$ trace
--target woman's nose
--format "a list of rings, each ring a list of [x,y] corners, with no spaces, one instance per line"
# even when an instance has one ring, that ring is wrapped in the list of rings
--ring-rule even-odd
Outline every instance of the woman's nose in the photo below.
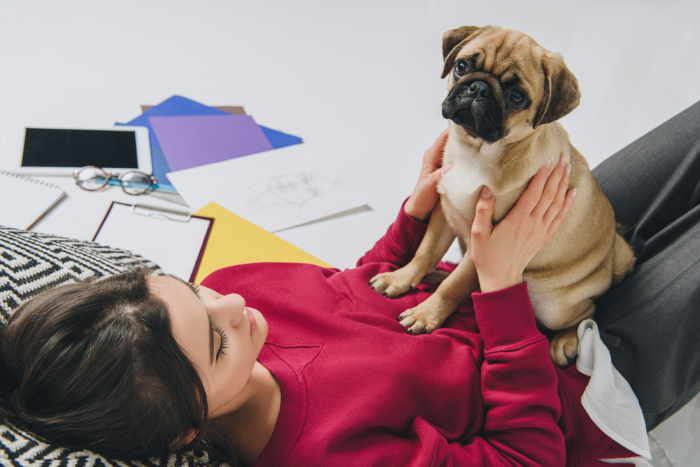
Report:
[[[239,325],[244,315],[245,307],[245,299],[241,296],[237,294],[229,294],[227,295],[223,295],[212,304],[213,308],[212,312],[219,314],[221,318],[227,320],[235,327]]]

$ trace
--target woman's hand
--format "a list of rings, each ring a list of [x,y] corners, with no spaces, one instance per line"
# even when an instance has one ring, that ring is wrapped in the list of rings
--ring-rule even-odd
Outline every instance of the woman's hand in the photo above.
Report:
[[[441,169],[443,153],[448,133],[445,129],[438,137],[434,143],[424,153],[422,165],[418,180],[413,193],[407,201],[404,207],[404,211],[409,215],[421,220],[425,220],[433,209],[438,199],[437,184],[441,175]]]
[[[502,289],[522,282],[524,269],[558,228],[571,206],[575,193],[575,189],[568,190],[570,166],[562,159],[555,167],[544,167],[538,171],[509,213],[494,227],[492,223],[495,201],[494,197],[486,185],[482,190],[476,205],[475,217],[472,226],[468,251],[477,271],[482,293]]]

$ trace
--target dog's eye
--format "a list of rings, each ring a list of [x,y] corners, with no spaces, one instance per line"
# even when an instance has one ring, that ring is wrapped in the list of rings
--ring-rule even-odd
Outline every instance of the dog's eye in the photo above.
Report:
[[[510,103],[514,105],[514,106],[518,106],[523,104],[525,100],[525,94],[521,91],[517,89],[512,89],[509,93],[508,100],[509,98]]]
[[[456,77],[460,77],[467,73],[471,67],[471,65],[470,61],[469,61],[461,59],[456,62],[454,70],[454,73]]]

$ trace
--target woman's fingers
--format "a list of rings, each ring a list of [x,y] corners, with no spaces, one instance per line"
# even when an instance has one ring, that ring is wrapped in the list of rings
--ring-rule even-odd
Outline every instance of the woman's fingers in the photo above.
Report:
[[[527,187],[518,200],[514,209],[517,212],[528,215],[531,214],[536,207],[540,199],[546,183],[555,166],[543,166],[538,171],[531,179]]]
[[[486,186],[484,186],[481,191],[475,207],[475,216],[472,224],[471,233],[472,241],[471,245],[473,245],[475,240],[478,241],[489,236],[493,228],[492,222],[494,203],[495,199],[490,189]]]
[[[559,190],[562,181],[566,176],[568,165],[562,158],[547,178],[540,197],[531,214],[537,218],[543,218],[545,214],[555,200]]]
[[[565,217],[570,210],[574,199],[576,195],[576,189],[570,189],[566,194],[564,201],[563,207],[556,213],[556,215],[547,229],[547,235],[553,234],[559,227]]]
[[[441,165],[444,148],[446,143],[448,134],[448,130],[446,128],[437,138],[424,154],[424,163],[430,167],[431,171],[437,169]]]
[[[432,148],[433,147],[437,149],[442,149],[444,146],[447,140],[448,134],[448,129],[444,129],[438,136],[433,144]]]
[[[569,186],[569,182],[570,166],[567,165],[564,176],[561,177],[555,191],[553,200],[544,213],[543,218],[546,225],[549,225],[558,214],[561,209],[563,208]]]

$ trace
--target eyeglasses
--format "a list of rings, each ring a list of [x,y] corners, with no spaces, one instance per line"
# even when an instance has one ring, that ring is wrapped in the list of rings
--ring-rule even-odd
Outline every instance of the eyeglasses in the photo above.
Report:
[[[109,173],[99,167],[91,166],[87,166],[74,171],[73,178],[76,184],[81,188],[88,191],[96,191],[104,188],[108,185],[119,184],[124,192],[130,195],[143,195],[148,193],[154,189],[157,184],[156,178],[143,172],[137,171],[130,171],[120,174]]]

